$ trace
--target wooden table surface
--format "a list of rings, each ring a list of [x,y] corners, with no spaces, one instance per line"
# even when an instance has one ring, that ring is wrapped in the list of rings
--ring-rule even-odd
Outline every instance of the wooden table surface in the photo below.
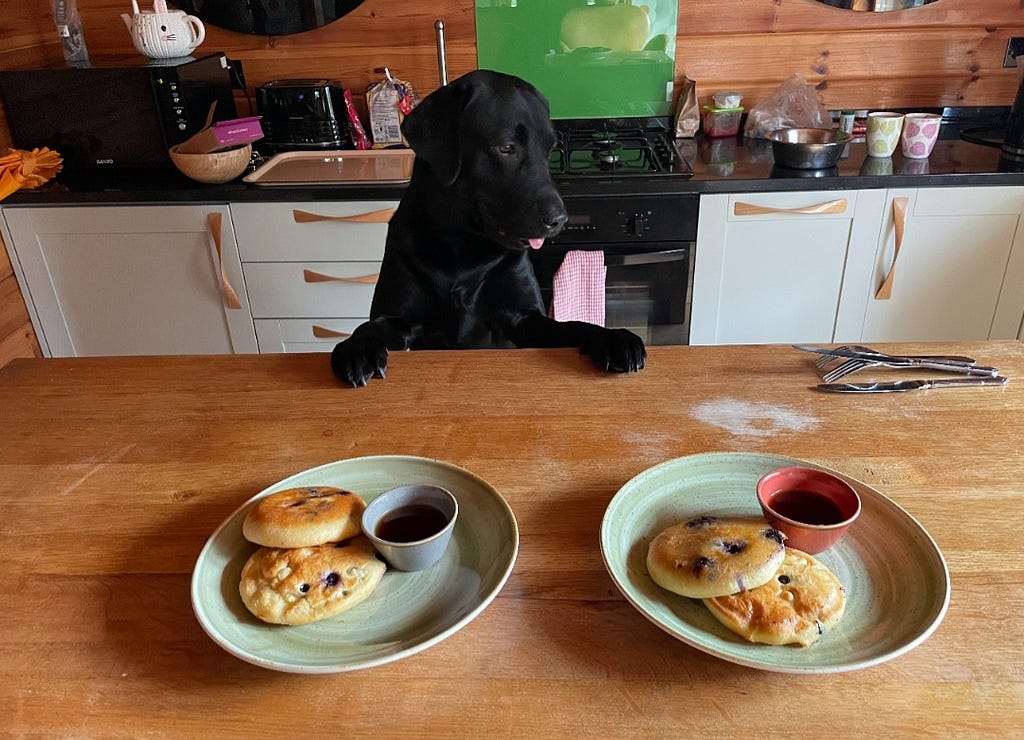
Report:
[[[1014,342],[900,346],[972,355],[1013,378],[1006,387],[936,390],[869,396],[818,393],[812,357],[787,347],[654,347],[646,370],[632,376],[604,375],[571,350],[400,353],[392,356],[387,380],[356,390],[335,383],[324,355],[17,360],[0,371],[0,558],[6,571],[0,620],[0,734],[16,737],[145,736],[223,737],[374,736],[834,736],[1021,736],[1024,731],[1024,345]],[[652,624],[622,597],[601,561],[598,532],[607,502],[630,477],[666,459],[709,451],[775,453],[827,465],[878,489],[908,510],[932,534],[951,568],[952,592],[948,613],[933,635],[909,653],[869,669],[826,675],[788,675],[738,666],[689,647]],[[327,675],[282,674],[243,662],[217,646],[202,630],[189,605],[190,576],[198,553],[219,523],[253,494],[293,473],[334,460],[376,454],[409,454],[445,460],[473,471],[505,495],[517,518],[522,539],[515,569],[496,599],[461,631],[416,655],[367,670]]]

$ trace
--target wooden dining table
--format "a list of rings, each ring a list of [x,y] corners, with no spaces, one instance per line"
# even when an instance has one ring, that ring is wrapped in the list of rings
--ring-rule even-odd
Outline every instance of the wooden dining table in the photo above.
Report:
[[[322,354],[16,360],[0,370],[0,558],[6,571],[0,618],[0,734],[11,737],[636,737],[1024,736],[1024,344],[1013,341],[880,345],[889,350],[969,355],[1011,378],[1007,385],[866,395],[820,392],[813,356],[788,346],[650,347],[647,367],[637,374],[606,374],[572,349],[392,353],[386,378],[356,389],[339,384]],[[694,645],[656,623],[625,596],[602,557],[601,531],[610,501],[634,477],[663,462],[712,452],[780,455],[838,471],[897,503],[930,535],[948,567],[950,588],[946,614],[914,648],[854,671],[786,672],[740,664]],[[211,638],[192,609],[191,581],[200,553],[217,528],[253,496],[296,473],[333,462],[377,455],[417,456],[457,466],[490,485],[508,503],[519,533],[514,567],[483,609],[430,647],[362,669],[309,673],[275,670],[241,658]]]

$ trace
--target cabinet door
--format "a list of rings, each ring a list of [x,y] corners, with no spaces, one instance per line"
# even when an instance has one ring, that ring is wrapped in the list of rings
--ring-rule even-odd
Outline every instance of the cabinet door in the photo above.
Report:
[[[1013,249],[1024,204],[1024,187],[984,187],[980,188],[942,188],[888,191],[883,224],[867,289],[861,291],[866,303],[861,338],[865,342],[904,341],[946,341],[1017,337],[1024,308],[1022,249]]]
[[[169,354],[207,354],[257,351],[255,333],[242,280],[242,272],[227,206],[75,207],[54,208],[5,208],[3,212],[38,324],[36,328],[50,356],[79,356]]]
[[[691,344],[832,342],[850,246],[877,235],[878,197],[867,191],[823,191],[701,196],[694,283]],[[867,218],[856,216],[863,211]]]

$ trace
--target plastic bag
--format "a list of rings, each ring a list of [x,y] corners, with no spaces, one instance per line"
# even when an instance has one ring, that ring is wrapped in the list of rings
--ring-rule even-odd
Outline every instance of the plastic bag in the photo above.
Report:
[[[771,96],[757,104],[750,110],[744,131],[744,136],[752,138],[766,138],[773,131],[783,128],[803,127],[816,128],[832,128],[832,122],[828,109],[818,100],[816,92],[801,74],[793,73]]]
[[[685,76],[677,99],[675,113],[675,137],[680,138],[693,138],[699,129],[700,117],[696,94],[695,82]]]
[[[384,148],[408,145],[401,133],[401,122],[418,102],[410,84],[392,77],[388,68],[384,68],[385,79],[370,86],[366,93],[367,106],[369,114],[373,148]]]

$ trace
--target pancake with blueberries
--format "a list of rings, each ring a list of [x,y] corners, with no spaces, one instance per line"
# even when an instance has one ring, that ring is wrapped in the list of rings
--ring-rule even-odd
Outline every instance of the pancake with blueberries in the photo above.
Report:
[[[279,491],[259,499],[248,511],[243,522],[243,536],[253,543],[272,548],[287,548],[308,547],[344,540],[361,533],[361,515],[366,506],[364,499],[352,492],[329,486],[306,486]]]
[[[811,645],[839,622],[843,615],[846,601],[845,590],[838,578],[824,565],[810,555],[792,548],[787,548],[785,557],[777,573],[762,586],[736,594],[706,599],[704,603],[718,620],[732,631],[752,642],[775,645],[796,644],[803,646]]]
[[[363,535],[344,542],[297,548],[260,548],[247,560],[242,570],[239,591],[245,606],[259,619],[273,624],[301,625],[332,617],[357,605],[371,595],[384,575],[386,567],[369,540]]]
[[[695,598],[707,598],[732,594],[764,584],[775,574],[785,557],[784,535],[762,519],[750,517],[700,516],[667,528],[656,536],[649,545],[647,559],[648,574],[659,586],[679,595]]]

